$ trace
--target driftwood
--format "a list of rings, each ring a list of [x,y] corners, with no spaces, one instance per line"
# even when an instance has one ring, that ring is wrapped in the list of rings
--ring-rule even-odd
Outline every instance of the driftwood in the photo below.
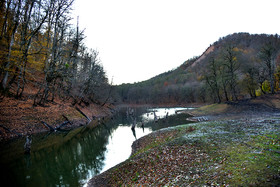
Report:
[[[67,121],[72,125],[73,125],[71,121],[64,115],[62,115],[66,121]]]
[[[42,124],[49,128],[50,131],[55,131],[55,129],[46,123],[47,122],[41,121]]]
[[[52,135],[52,132],[48,132],[43,138],[42,136],[42,139],[46,139],[51,133]]]
[[[24,153],[26,154],[30,154],[31,150],[31,147],[32,139],[29,139],[29,136],[26,136],[26,141],[24,145]]]
[[[64,122],[56,127],[55,126],[55,130],[58,130],[65,125],[71,122],[68,121],[66,121]]]
[[[155,111],[153,111],[154,115],[154,121],[157,122],[158,122],[159,118],[158,120],[158,116],[157,116]]]
[[[186,118],[187,121],[196,122],[210,121],[209,120],[207,117],[202,117],[204,116],[200,117],[194,117]]]
[[[54,128],[45,122],[43,121],[41,121],[42,124],[49,128],[50,131],[56,131],[62,129],[60,128],[69,123],[71,124],[70,121],[65,121],[56,127]]]
[[[131,129],[134,130],[135,130],[136,124],[136,119],[134,119]]]
[[[86,117],[89,122],[91,122],[91,119],[83,112],[77,107],[74,108],[79,112],[85,117]]]
[[[5,126],[0,124],[0,128],[1,127],[5,130],[10,133],[17,134],[15,135],[21,136],[21,134],[20,134],[15,131],[10,129]]]

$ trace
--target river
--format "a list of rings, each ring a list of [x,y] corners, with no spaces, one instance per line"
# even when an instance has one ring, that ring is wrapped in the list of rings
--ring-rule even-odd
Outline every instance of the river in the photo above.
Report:
[[[32,135],[32,141],[31,154],[24,154],[23,146],[26,138],[22,138],[0,145],[0,154],[1,186],[83,186],[94,176],[106,170],[127,159],[131,153],[131,145],[135,140],[156,130],[168,127],[187,123],[186,119],[187,115],[176,112],[186,108],[159,108],[155,109],[135,108],[127,112],[127,109],[121,110],[111,119],[97,126],[89,124],[88,126],[75,129],[70,131],[51,133],[44,133]],[[135,129],[130,128],[135,124]],[[154,115],[156,113],[156,120]]]

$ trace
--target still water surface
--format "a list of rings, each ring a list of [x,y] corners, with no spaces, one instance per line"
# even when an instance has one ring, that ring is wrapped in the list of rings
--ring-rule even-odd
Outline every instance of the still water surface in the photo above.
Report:
[[[4,145],[0,145],[0,158],[1,184],[8,186],[84,186],[90,178],[108,169],[125,160],[130,156],[132,143],[137,139],[156,130],[163,128],[186,123],[186,114],[175,113],[185,108],[166,108],[150,109],[138,108],[133,110],[133,115],[128,115],[125,110],[120,110],[112,120],[106,122],[94,128],[92,124],[85,127],[78,128],[68,132],[64,132],[48,134],[40,134],[32,136],[32,151],[30,155],[23,155],[23,146],[25,142],[24,138],[16,140]],[[136,123],[135,132],[130,128]],[[155,123],[155,115],[156,113],[157,119],[162,118]],[[168,118],[164,119],[168,114]]]

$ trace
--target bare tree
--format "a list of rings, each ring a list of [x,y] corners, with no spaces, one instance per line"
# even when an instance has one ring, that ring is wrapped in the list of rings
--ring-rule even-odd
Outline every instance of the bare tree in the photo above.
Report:
[[[20,0],[17,3],[10,0],[11,1],[7,1],[6,11],[5,16],[2,27],[0,40],[2,41],[4,37],[6,37],[8,41],[6,42],[8,43],[7,48],[8,50],[7,59],[4,66],[4,76],[1,82],[1,85],[4,90],[8,89],[7,88],[7,83],[9,75],[10,69],[10,68],[13,63],[11,58],[12,48],[14,44],[15,38],[15,34],[18,28],[20,20],[22,5],[22,1]],[[9,26],[7,26],[7,22],[10,12],[9,14],[10,10],[12,12],[16,12],[14,18],[9,21]],[[7,29],[8,27],[11,28],[11,33],[9,36],[9,30]],[[4,1],[2,1],[3,3],[1,7],[4,5]],[[12,8],[12,10],[9,9]]]
[[[276,56],[277,52],[275,48],[271,42],[263,46],[260,53],[260,57],[264,64],[266,68],[267,74],[267,78],[269,79],[270,87],[270,91],[271,93],[275,93],[274,87],[275,77],[274,75],[276,67],[275,60],[276,62]]]
[[[6,16],[3,23],[1,34],[1,39],[7,32],[6,37],[8,36],[8,41],[7,50],[8,48],[7,56],[7,60],[5,64],[4,73],[1,83],[2,89],[7,90],[11,87],[9,86],[16,81],[17,85],[16,93],[16,97],[21,97],[23,92],[26,80],[25,79],[26,70],[28,59],[29,51],[33,38],[37,35],[45,21],[47,17],[48,7],[46,1],[38,0],[20,0],[16,1],[7,1],[7,11]],[[5,26],[8,18],[8,10],[14,15],[14,18],[9,20],[9,27]],[[13,47],[16,42],[17,46],[17,55],[12,60],[12,53]],[[12,68],[16,68],[14,70],[13,77],[8,84],[7,82]],[[15,40],[15,36],[16,32],[18,35],[19,40]]]
[[[233,46],[229,46],[225,49],[224,54],[224,62],[223,64],[225,68],[225,72],[227,77],[227,79],[230,89],[232,97],[234,97],[234,100],[238,100],[237,93],[237,73],[236,75],[238,68],[239,70],[239,66],[236,55],[234,51],[234,47]]]
[[[44,105],[48,98],[51,91],[53,95],[52,101],[54,96],[56,80],[63,77],[60,70],[63,63],[62,55],[63,49],[63,42],[66,30],[68,27],[68,23],[70,19],[68,14],[72,4],[74,0],[61,0],[55,1],[51,0],[50,8],[50,12],[48,20],[48,37],[47,39],[48,43],[51,47],[49,51],[50,57],[45,62],[45,77],[43,86],[39,90],[34,100],[34,105],[36,105],[36,99],[40,94],[40,99],[39,104]],[[51,37],[50,33],[51,29],[53,33]]]
[[[220,87],[218,81],[219,77],[218,72],[218,68],[219,68],[217,63],[215,59],[213,58],[211,58],[209,64],[209,70],[208,75],[205,76],[205,78],[206,82],[211,89],[214,94],[213,99],[214,97],[214,102],[216,102],[220,103],[221,101],[220,91]]]

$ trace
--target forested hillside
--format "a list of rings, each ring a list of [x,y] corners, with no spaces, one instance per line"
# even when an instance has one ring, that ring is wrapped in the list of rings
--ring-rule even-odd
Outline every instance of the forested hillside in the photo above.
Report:
[[[177,104],[199,102],[212,102],[233,101],[244,98],[250,98],[269,93],[274,93],[279,91],[280,69],[280,37],[277,35],[256,34],[252,35],[248,33],[236,33],[219,39],[218,41],[210,45],[207,49],[201,56],[195,57],[186,61],[180,66],[175,69],[157,76],[149,80],[133,84],[124,84],[116,87],[119,97],[119,102],[130,103],[142,103],[165,104],[169,103]]]
[[[10,96],[20,99],[24,97],[33,100],[33,106],[43,105],[57,98],[71,102],[74,106],[77,102],[87,104],[92,102],[102,104],[108,100],[110,89],[107,78],[99,59],[97,50],[88,49],[83,42],[85,37],[83,30],[79,29],[79,24],[71,25],[71,8],[73,0],[9,0],[0,2],[0,82],[1,97]]]

